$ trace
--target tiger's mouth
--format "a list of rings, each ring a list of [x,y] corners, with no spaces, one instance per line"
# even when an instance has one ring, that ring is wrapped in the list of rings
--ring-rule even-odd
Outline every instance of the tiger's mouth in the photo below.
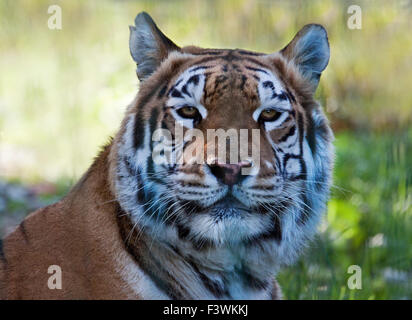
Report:
[[[241,219],[251,215],[258,214],[258,215],[265,214],[269,213],[268,205],[262,205],[258,203],[254,205],[249,206],[245,204],[235,196],[233,194],[229,189],[226,194],[215,202],[207,206],[201,205],[198,201],[194,200],[182,200],[185,210],[188,215],[210,215],[218,221],[225,219],[232,218],[237,218]]]
[[[244,214],[252,213],[252,210],[237,199],[233,195],[229,194],[224,197],[215,203],[204,210],[206,212],[213,215],[215,218],[220,219],[235,217],[241,218]]]

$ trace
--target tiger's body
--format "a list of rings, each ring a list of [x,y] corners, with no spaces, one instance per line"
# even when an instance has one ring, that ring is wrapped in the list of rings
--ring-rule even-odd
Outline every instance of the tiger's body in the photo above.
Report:
[[[319,25],[308,25],[280,52],[268,55],[242,50],[203,49],[196,47],[179,48],[162,34],[147,14],[140,13],[131,29],[130,49],[137,66],[137,74],[142,82],[138,95],[127,111],[120,130],[69,194],[57,204],[41,209],[27,217],[17,229],[5,239],[0,254],[0,297],[12,299],[50,298],[183,299],[277,299],[282,296],[274,278],[280,267],[293,263],[315,231],[327,200],[333,161],[332,133],[320,106],[313,98],[320,76],[329,59],[329,48],[325,30]],[[241,144],[248,154],[257,144],[259,148],[259,165],[255,158],[236,159],[234,163],[202,151],[205,161],[199,164],[188,149],[193,147],[220,148],[202,139],[175,141],[169,145],[171,151],[182,150],[186,157],[179,163],[157,161],[153,155],[160,142],[154,138],[158,129],[170,132],[174,140],[178,127],[185,133],[194,130],[207,136],[208,130],[230,130],[241,135],[241,130],[258,130],[258,140]],[[47,285],[49,265],[59,265],[62,270],[63,286],[62,290],[50,290]],[[240,174],[245,168],[251,169],[249,175]],[[224,148],[230,148],[226,139]]]

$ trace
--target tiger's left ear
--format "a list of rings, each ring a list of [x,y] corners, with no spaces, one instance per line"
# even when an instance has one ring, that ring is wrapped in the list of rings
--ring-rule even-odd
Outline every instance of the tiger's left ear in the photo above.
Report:
[[[149,77],[160,65],[163,60],[166,59],[170,52],[181,49],[175,44],[160,31],[150,16],[145,12],[140,12],[135,19],[135,26],[130,26],[130,31],[129,46],[131,55],[137,66],[137,75],[140,81],[142,81]]]
[[[284,48],[280,52],[287,60],[291,61],[296,65],[297,65],[302,74],[311,84],[314,92],[316,90],[322,72],[326,67],[329,61],[330,51],[328,39],[326,30],[321,25],[315,24],[308,24],[301,29],[295,36],[291,42]]]

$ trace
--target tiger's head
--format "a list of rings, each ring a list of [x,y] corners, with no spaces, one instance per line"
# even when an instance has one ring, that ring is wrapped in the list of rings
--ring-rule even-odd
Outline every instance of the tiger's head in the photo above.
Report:
[[[128,109],[120,131],[115,140],[116,177],[114,189],[120,204],[139,228],[159,239],[176,246],[181,243],[198,249],[264,241],[272,242],[286,262],[293,259],[306,239],[313,235],[328,197],[333,159],[332,133],[320,106],[313,97],[321,75],[329,61],[329,46],[326,31],[321,25],[306,25],[286,47],[276,53],[266,54],[237,49],[204,49],[192,46],[180,48],[164,35],[145,12],[135,18],[135,26],[130,27],[130,52],[137,65],[137,75],[140,80],[139,94]]]

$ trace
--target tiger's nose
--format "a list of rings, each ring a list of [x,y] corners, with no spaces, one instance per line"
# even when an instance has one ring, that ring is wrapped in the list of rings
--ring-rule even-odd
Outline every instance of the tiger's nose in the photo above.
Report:
[[[220,181],[229,186],[233,186],[233,185],[238,183],[242,178],[241,169],[245,167],[250,167],[252,166],[251,162],[247,161],[242,161],[236,164],[228,164],[222,163],[218,161],[214,161],[214,162],[208,165],[213,175]]]

